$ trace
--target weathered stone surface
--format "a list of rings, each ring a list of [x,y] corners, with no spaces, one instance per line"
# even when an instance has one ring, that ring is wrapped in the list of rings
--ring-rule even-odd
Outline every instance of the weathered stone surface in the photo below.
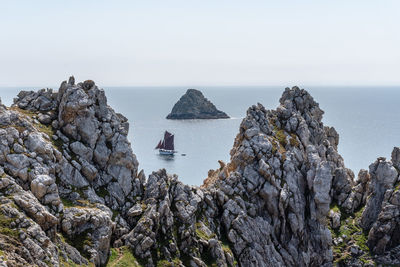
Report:
[[[91,208],[87,207],[83,208],[75,207],[64,209],[64,215],[61,224],[62,231],[72,240],[79,238],[83,243],[83,251],[90,254],[90,261],[95,263],[96,266],[103,265],[107,262],[113,226],[113,223],[111,219],[112,213],[106,206],[101,206],[97,208]]]
[[[46,141],[41,133],[32,133],[27,136],[27,137],[26,141],[24,143],[28,150],[32,152],[34,152],[47,158],[51,158],[53,156],[52,151],[53,153],[53,149],[50,143]]]
[[[199,90],[193,89],[188,89],[187,91],[174,106],[171,112],[167,117],[167,119],[221,119],[230,118],[227,114],[219,110],[207,99],[203,95]]]
[[[63,262],[73,262],[78,265],[92,263],[102,267],[108,260],[110,247],[128,246],[138,262],[150,267],[169,263],[184,266],[330,266],[339,262],[345,266],[399,265],[400,198],[399,183],[400,149],[394,148],[391,161],[381,158],[369,166],[369,171],[361,170],[356,180],[352,171],[346,168],[338,152],[339,136],[335,129],[322,124],[323,112],[308,92],[296,87],[286,89],[276,110],[267,110],[260,104],[250,107],[240,126],[228,164],[221,161],[219,170],[211,170],[202,187],[187,186],[179,182],[176,175],[168,175],[164,169],[154,172],[146,179],[143,171],[138,172],[138,163],[127,138],[129,124],[126,118],[108,106],[104,91],[91,80],[76,84],[73,77],[62,83],[58,92],[43,89],[37,92],[21,92],[10,109],[0,104],[0,224],[0,249],[5,256],[0,255],[0,266],[5,258],[8,265],[62,266]],[[205,100],[204,107],[216,107]]]
[[[374,222],[377,220],[378,216],[382,209],[382,203],[384,200],[387,190],[393,189],[394,184],[397,180],[398,174],[397,170],[393,167],[392,163],[387,161],[383,158],[379,158],[375,163],[371,164],[369,168],[369,172],[371,176],[371,181],[369,187],[369,196],[368,200],[366,204],[366,208],[363,214],[361,222],[364,230],[369,230]]]

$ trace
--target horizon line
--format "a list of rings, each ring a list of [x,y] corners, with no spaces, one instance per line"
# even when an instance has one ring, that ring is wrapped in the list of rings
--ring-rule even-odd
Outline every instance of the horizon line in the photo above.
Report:
[[[300,88],[315,87],[375,87],[379,86],[384,87],[400,87],[400,83],[398,84],[352,84],[348,85],[344,84],[315,84],[299,85],[295,84],[291,85],[273,84],[258,84],[260,85],[252,84],[241,84],[237,85],[227,84],[226,85],[222,84],[188,85],[178,85],[180,84],[174,85],[100,85],[97,83],[95,84],[100,88],[114,87],[123,88],[137,88],[141,87],[148,88],[157,88],[161,87],[168,88],[181,87],[189,89],[191,88],[195,89],[201,87],[205,88],[206,87],[233,87],[231,88],[240,87],[278,87],[287,88],[287,87],[291,88],[295,86]],[[43,89],[53,89],[58,90],[59,86],[28,85],[0,85],[0,89],[9,88],[30,87],[36,89],[38,88]]]

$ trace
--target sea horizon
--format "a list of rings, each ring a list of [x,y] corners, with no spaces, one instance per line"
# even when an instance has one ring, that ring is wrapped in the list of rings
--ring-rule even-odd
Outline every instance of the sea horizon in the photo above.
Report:
[[[218,160],[229,162],[229,153],[231,149],[241,121],[246,116],[246,110],[252,105],[259,103],[263,104],[267,109],[275,109],[279,104],[279,99],[286,88],[281,86],[248,86],[244,87],[234,86],[217,86],[205,88],[197,88],[221,110],[226,112],[231,116],[231,120],[199,120],[173,121],[164,119],[175,103],[189,89],[181,86],[119,87],[99,86],[104,89],[110,106],[120,113],[127,117],[130,124],[129,139],[139,162],[139,168],[144,169],[146,175],[161,168],[166,168],[169,173],[178,175],[180,180],[191,185],[201,185],[207,176],[208,170],[219,168]],[[366,87],[358,86],[350,87],[320,86],[318,87],[304,87],[314,98],[325,112],[323,120],[324,125],[334,127],[340,136],[338,150],[344,159],[347,168],[351,169],[357,178],[359,169],[365,169],[379,157],[389,157],[393,147],[397,145],[397,134],[400,130],[400,121],[395,117],[386,114],[395,114],[397,105],[395,101],[400,95],[400,87],[392,86]],[[169,130],[175,134],[178,153],[173,159],[167,159],[160,157],[154,148],[165,130]],[[9,106],[21,87],[0,87],[2,103]],[[187,156],[181,156],[182,152]]]

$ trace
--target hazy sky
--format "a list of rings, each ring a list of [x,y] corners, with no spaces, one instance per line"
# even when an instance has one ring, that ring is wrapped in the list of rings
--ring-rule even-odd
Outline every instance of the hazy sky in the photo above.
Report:
[[[143,0],[139,1],[127,0],[0,0],[0,86],[46,86],[58,84],[72,73],[79,80],[92,79],[102,86],[149,85],[294,85],[400,85],[400,0],[282,0],[278,1],[256,0]]]

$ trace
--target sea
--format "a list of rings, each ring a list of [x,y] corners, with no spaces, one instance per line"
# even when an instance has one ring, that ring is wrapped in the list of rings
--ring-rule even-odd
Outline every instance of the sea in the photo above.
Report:
[[[192,185],[201,185],[206,177],[209,170],[219,168],[218,159],[228,163],[230,156],[230,152],[239,129],[240,124],[250,106],[259,103],[263,105],[268,109],[275,109],[279,104],[279,100],[285,88],[284,86],[233,86],[225,87],[208,86],[197,88],[221,110],[227,113],[232,118],[216,120],[167,120],[166,118],[173,106],[186,91],[185,87],[104,87],[109,105],[128,118],[130,124],[129,139],[139,162],[139,169],[143,169],[147,175],[164,167],[169,174],[176,174],[182,182]],[[400,87],[374,86],[343,87],[323,86],[308,86],[307,89],[325,112],[323,119],[324,125],[334,126],[340,136],[339,143],[339,152],[344,159],[346,167],[352,169],[356,176],[360,169],[365,169],[379,157],[390,158],[391,152],[394,146],[400,146]],[[162,137],[165,130],[175,134],[175,149],[179,152],[172,156],[160,156],[154,148]],[[20,90],[36,90],[40,88],[19,87],[0,87],[0,94],[3,104],[8,106],[12,104],[13,99]]]

